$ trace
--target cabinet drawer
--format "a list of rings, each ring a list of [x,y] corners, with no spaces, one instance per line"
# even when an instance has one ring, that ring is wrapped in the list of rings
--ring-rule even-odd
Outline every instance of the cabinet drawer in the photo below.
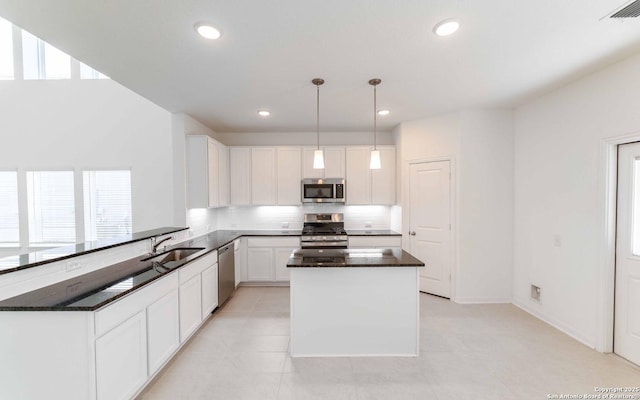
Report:
[[[95,324],[96,336],[100,336],[130,317],[143,310],[150,304],[178,287],[178,275],[174,273],[160,279],[148,286],[142,288],[125,297],[110,304],[95,313]]]
[[[402,243],[402,236],[349,236],[349,247],[378,247],[382,248],[393,247],[401,247]]]
[[[247,238],[247,247],[268,247],[272,248],[277,247],[300,247],[300,238],[296,236],[297,237],[271,238]]]
[[[179,279],[181,285],[196,275],[200,274],[206,269],[217,262],[217,250],[212,252],[184,266],[179,269]]]

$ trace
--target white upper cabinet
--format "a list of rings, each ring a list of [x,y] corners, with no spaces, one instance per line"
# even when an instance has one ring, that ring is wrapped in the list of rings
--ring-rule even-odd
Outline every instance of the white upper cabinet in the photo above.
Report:
[[[226,145],[218,144],[218,157],[219,175],[219,207],[225,207],[229,205],[229,190],[230,192],[229,183],[229,149]]]
[[[255,205],[271,205],[276,204],[276,148],[256,148],[251,148],[251,202]]]
[[[362,147],[350,147],[346,148],[346,200],[347,204],[360,205],[371,204],[371,176],[369,166],[370,148],[366,146]]]
[[[245,147],[231,147],[229,151],[230,177],[230,204],[235,205],[251,205],[251,148]]]
[[[371,204],[378,205],[392,205],[396,203],[396,149],[392,146],[377,146],[380,153],[381,163],[382,169],[371,170]]]
[[[221,197],[227,193],[228,172],[221,169],[221,149],[223,154],[226,147],[207,136],[201,135],[189,135],[186,139],[187,189],[188,187],[187,208],[201,208],[227,206],[228,201],[224,200],[221,201]]]
[[[297,205],[301,204],[301,149],[296,147],[289,148],[277,148],[277,205]]]
[[[230,147],[230,170],[231,204],[236,205],[301,205],[300,194],[301,168],[301,148],[297,147]]]
[[[324,153],[325,169],[313,169],[313,162],[315,147],[307,147],[303,148],[303,167],[302,178],[345,178],[345,147],[335,146],[326,146],[321,148]]]
[[[313,169],[313,155],[315,147],[229,147],[230,183],[230,205],[300,205],[301,178],[345,178],[347,190],[346,204],[363,205],[388,205],[395,204],[395,146],[378,146],[381,155],[382,169],[373,171],[369,169],[371,146],[328,146],[323,148],[325,160],[325,169]],[[220,206],[225,204],[220,199]]]
[[[395,166],[395,147],[391,146],[378,146],[377,148],[380,152],[382,169],[376,170],[369,169],[371,146],[350,146],[346,148],[346,170],[347,204],[358,205],[388,205],[395,204]]]

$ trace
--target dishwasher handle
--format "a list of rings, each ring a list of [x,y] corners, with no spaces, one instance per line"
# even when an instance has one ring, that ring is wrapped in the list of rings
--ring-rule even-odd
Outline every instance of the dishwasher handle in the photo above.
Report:
[[[229,245],[222,247],[218,249],[218,255],[219,255],[228,251],[232,246],[232,244],[229,244]]]

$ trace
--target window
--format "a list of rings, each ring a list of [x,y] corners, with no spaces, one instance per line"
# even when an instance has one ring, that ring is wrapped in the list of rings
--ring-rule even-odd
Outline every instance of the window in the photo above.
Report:
[[[70,79],[70,70],[71,60],[70,56],[38,38],[28,32],[22,30],[22,36],[24,75],[24,80],[45,79]]]
[[[131,186],[130,171],[83,171],[85,234],[85,241],[91,241],[105,239],[131,234],[132,221],[131,214]]]
[[[72,171],[29,171],[27,176],[28,217],[29,223],[29,246],[41,246],[67,244],[75,243],[75,212],[74,189],[74,175]]]
[[[18,193],[17,188],[17,171],[0,171],[0,246],[19,246],[20,239],[19,228]]]
[[[80,62],[80,78],[83,79],[110,79],[107,76],[92,68],[85,64]]]
[[[5,80],[9,80],[14,79],[14,70],[13,45],[12,24],[0,17],[0,79]]]

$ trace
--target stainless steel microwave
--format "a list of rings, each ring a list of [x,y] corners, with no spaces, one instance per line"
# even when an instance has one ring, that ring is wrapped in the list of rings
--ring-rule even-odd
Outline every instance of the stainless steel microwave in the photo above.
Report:
[[[327,179],[303,179],[301,186],[301,199],[302,203],[345,203],[346,193],[345,179],[333,178],[329,178]]]

